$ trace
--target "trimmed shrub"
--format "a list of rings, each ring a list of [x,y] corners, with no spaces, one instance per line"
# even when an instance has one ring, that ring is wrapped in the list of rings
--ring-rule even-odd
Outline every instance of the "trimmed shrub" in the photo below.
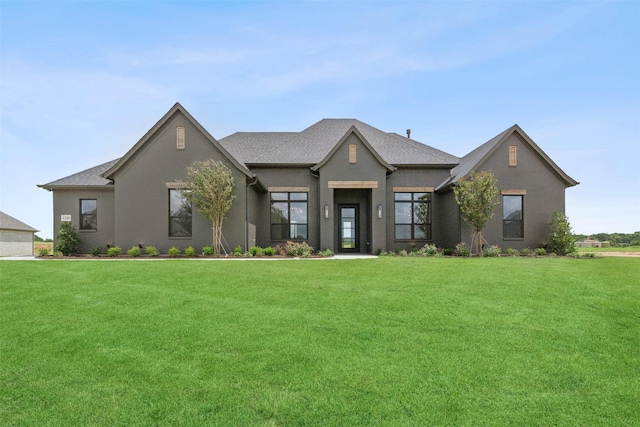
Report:
[[[110,257],[116,257],[122,254],[122,250],[120,247],[116,246],[115,246],[107,249],[107,256]]]
[[[191,246],[190,246],[186,248],[184,252],[187,257],[194,257],[195,255],[195,249]]]
[[[486,257],[499,257],[501,253],[501,249],[496,245],[493,245],[483,249],[483,256]]]
[[[323,250],[318,252],[318,255],[322,257],[330,257],[334,256],[334,254],[331,250],[327,248],[328,249]]]
[[[152,246],[146,246],[145,248],[145,252],[148,256],[153,257],[158,257],[160,254],[159,250],[156,247]]]
[[[269,246],[265,248],[264,247],[263,254],[267,256],[271,256],[275,255],[276,251],[274,247]]]
[[[507,256],[513,257],[521,255],[520,254],[520,253],[517,249],[511,248],[507,248],[505,252]]]
[[[99,247],[93,247],[90,251],[90,255],[96,257],[97,257],[102,254],[102,249]]]
[[[263,256],[263,252],[264,253],[262,248],[258,246],[252,246],[249,251],[251,255],[252,256],[256,257],[257,256]]]
[[[531,256],[531,249],[529,248],[523,248],[520,252],[522,256]]]
[[[233,256],[237,257],[241,257],[243,255],[243,251],[240,245],[239,245],[235,247],[233,251]]]
[[[61,224],[60,231],[57,237],[57,241],[56,250],[66,256],[73,254],[77,254],[80,242],[75,226],[70,222],[62,222]]]
[[[287,255],[295,257],[309,257],[313,254],[314,248],[310,246],[307,242],[296,242],[288,241],[286,247]]]
[[[454,253],[456,256],[465,257],[470,257],[471,253],[469,247],[463,242],[457,244]]]
[[[450,248],[444,248],[443,251],[443,255],[446,256],[450,256],[454,255],[454,249]]]
[[[429,257],[433,257],[438,255],[439,254],[438,250],[436,246],[432,244],[426,244],[420,251],[421,255]]]
[[[547,255],[547,251],[543,248],[536,248],[535,251],[535,255],[538,256],[545,256]]]
[[[174,246],[173,246],[169,249],[168,253],[170,257],[174,258],[180,255],[180,250]]]
[[[49,255],[49,249],[47,248],[42,248],[42,247],[37,250],[38,257],[44,257]]]
[[[214,254],[214,251],[212,247],[210,246],[204,246],[202,249],[202,251],[203,255],[208,256],[210,256]]]
[[[137,246],[132,246],[127,252],[128,255],[134,257],[139,257],[141,254],[141,249]]]

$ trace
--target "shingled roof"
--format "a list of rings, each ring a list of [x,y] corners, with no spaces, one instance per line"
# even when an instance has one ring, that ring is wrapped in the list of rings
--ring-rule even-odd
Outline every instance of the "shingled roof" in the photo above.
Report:
[[[479,168],[490,155],[510,136],[514,133],[519,134],[526,143],[548,164],[551,169],[563,179],[568,186],[573,186],[579,184],[558,167],[526,133],[516,124],[515,124],[483,144],[461,158],[459,164],[451,170],[449,179],[444,182],[437,187],[436,191],[441,190],[456,184],[461,179],[465,177],[471,172]]]
[[[0,229],[9,230],[22,231],[37,232],[40,231],[12,217],[5,213],[0,211]]]
[[[104,186],[112,184],[112,181],[102,177],[101,175],[116,164],[119,159],[116,159],[111,161],[85,170],[69,176],[38,186],[39,187],[49,190],[55,189],[59,187],[85,187]]]
[[[229,153],[246,165],[270,165],[287,164],[314,165],[322,161],[351,128],[355,127],[385,162],[394,165],[427,165],[450,166],[457,165],[459,161],[457,157],[394,133],[387,133],[355,119],[324,119],[300,132],[239,132],[219,140]]]

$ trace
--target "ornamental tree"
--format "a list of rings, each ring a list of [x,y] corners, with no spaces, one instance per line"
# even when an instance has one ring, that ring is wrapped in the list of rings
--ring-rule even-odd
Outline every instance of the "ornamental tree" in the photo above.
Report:
[[[56,250],[66,256],[79,253],[78,252],[80,241],[75,226],[70,222],[62,222],[60,228],[59,234],[57,235]]]
[[[464,219],[472,227],[472,237],[473,245],[472,249],[477,254],[481,254],[482,244],[483,239],[482,235],[482,231],[487,223],[492,219],[494,208],[499,204],[498,197],[498,189],[496,183],[497,181],[492,171],[482,171],[477,173],[473,172],[466,178],[461,178],[453,189],[456,201],[459,206]]]
[[[186,190],[183,194],[192,204],[199,211],[209,218],[212,224],[212,246],[216,255],[220,253],[222,237],[222,227],[227,213],[231,208],[235,197],[232,193],[234,186],[234,179],[230,169],[220,162],[210,159],[204,162],[196,161],[187,168],[188,181],[183,184]]]

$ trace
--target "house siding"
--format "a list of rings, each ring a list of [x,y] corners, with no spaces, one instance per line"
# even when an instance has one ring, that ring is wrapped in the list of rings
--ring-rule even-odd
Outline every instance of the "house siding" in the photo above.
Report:
[[[551,219],[552,212],[556,210],[564,212],[565,206],[565,185],[560,178],[538,154],[518,134],[513,134],[501,144],[485,162],[477,170],[492,170],[497,179],[497,186],[499,190],[518,189],[526,191],[523,201],[524,239],[504,239],[502,227],[502,196],[498,195],[500,203],[495,209],[493,218],[487,225],[483,231],[483,236],[490,245],[499,245],[502,249],[511,248],[518,249],[543,247],[547,244],[548,225]],[[516,167],[509,167],[509,146],[517,146],[518,160]],[[471,230],[465,222],[463,233],[463,240],[470,242]]]
[[[166,184],[182,180],[187,181],[186,168],[195,161],[204,161],[210,158],[221,162],[231,169],[234,179],[234,203],[223,226],[223,244],[225,251],[230,252],[236,246],[246,247],[245,207],[246,202],[245,175],[237,170],[221,152],[217,150],[197,128],[181,114],[176,114],[161,127],[157,131],[147,142],[114,176],[115,188],[115,227],[116,231],[114,243],[124,249],[134,246],[154,246],[165,253],[173,246],[181,250],[192,245],[199,252],[203,246],[211,245],[212,241],[211,222],[194,207],[192,215],[192,238],[169,238],[169,189]],[[179,125],[185,128],[186,148],[178,150],[176,146],[176,129]]]
[[[115,217],[114,190],[113,186],[106,186],[103,188],[58,190],[54,191],[54,230],[60,231],[61,215],[70,215],[72,224],[76,227],[80,243],[79,248],[79,253],[89,253],[92,248],[100,248],[103,253],[106,251],[107,245],[113,246],[115,241]],[[97,230],[80,230],[80,199],[96,199],[97,203]],[[57,232],[54,238],[54,247],[57,247],[58,241]]]

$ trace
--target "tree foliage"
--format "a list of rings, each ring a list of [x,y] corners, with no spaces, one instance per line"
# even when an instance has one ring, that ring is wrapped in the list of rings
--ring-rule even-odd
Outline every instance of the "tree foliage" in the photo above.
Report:
[[[548,252],[557,254],[558,255],[566,255],[576,251],[575,238],[573,235],[572,230],[567,217],[564,213],[558,211],[554,211],[549,225]]]
[[[76,228],[71,222],[62,222],[60,227],[60,231],[57,237],[57,241],[56,248],[59,252],[66,256],[78,253],[79,245],[80,243]]]
[[[187,190],[183,194],[199,211],[209,218],[212,223],[212,245],[215,253],[219,255],[222,242],[222,227],[227,213],[231,208],[235,197],[232,193],[234,186],[234,179],[230,169],[220,162],[210,159],[204,162],[196,161],[187,168],[188,182],[184,183]]]
[[[492,171],[482,171],[477,173],[473,172],[466,178],[460,179],[453,189],[456,201],[459,206],[464,219],[472,227],[472,239],[474,243],[474,254],[481,254],[482,242],[482,231],[487,223],[493,216],[493,210],[498,204],[498,194],[497,181]]]

